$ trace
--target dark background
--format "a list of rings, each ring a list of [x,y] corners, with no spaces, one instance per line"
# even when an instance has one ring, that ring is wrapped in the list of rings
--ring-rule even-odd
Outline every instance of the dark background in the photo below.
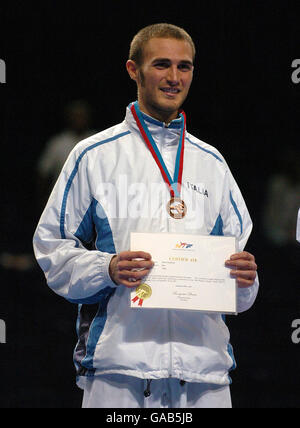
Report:
[[[220,150],[227,160],[244,196],[254,223],[254,230],[247,248],[256,255],[262,287],[255,305],[251,310],[236,317],[227,317],[238,367],[232,374],[232,395],[234,407],[254,408],[265,407],[300,407],[300,346],[291,342],[292,321],[300,318],[299,289],[300,250],[297,245],[275,246],[266,239],[262,222],[268,179],[281,168],[285,151],[292,149],[295,161],[299,163],[299,138],[300,86],[291,81],[291,62],[300,56],[299,32],[300,10],[296,1],[260,1],[211,0],[192,2],[123,2],[119,1],[74,3],[66,1],[22,2],[10,1],[0,7],[0,58],[5,60],[7,68],[7,83],[0,85],[1,202],[0,251],[23,255],[32,253],[32,236],[40,214],[36,201],[36,164],[49,138],[63,128],[61,111],[71,99],[85,98],[93,106],[93,128],[99,131],[123,120],[126,106],[136,98],[136,90],[125,69],[129,43],[137,31],[144,26],[156,22],[170,22],[183,27],[193,36],[197,49],[195,75],[190,95],[184,106],[190,132]],[[35,266],[25,271],[0,267],[0,319],[5,320],[7,328],[7,344],[0,344],[0,408],[81,407],[81,393],[75,385],[72,354],[76,339],[75,324],[77,309],[50,291],[39,268]]]

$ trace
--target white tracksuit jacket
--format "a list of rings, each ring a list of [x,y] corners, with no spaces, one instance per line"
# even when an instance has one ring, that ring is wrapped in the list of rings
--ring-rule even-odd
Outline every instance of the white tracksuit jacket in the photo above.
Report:
[[[74,352],[74,359],[80,387],[84,385],[85,376],[116,373],[124,374],[146,379],[173,377],[190,382],[201,382],[225,385],[230,383],[229,371],[235,367],[228,329],[221,314],[160,309],[138,310],[129,308],[130,289],[115,285],[110,278],[108,268],[112,255],[130,248],[130,232],[156,232],[235,236],[238,242],[238,250],[242,251],[251,232],[252,224],[245,203],[225,161],[218,151],[186,132],[182,186],[183,198],[188,206],[188,212],[184,220],[173,219],[167,214],[166,205],[170,195],[161,173],[143,139],[128,106],[125,121],[80,142],[70,154],[50,197],[34,235],[34,249],[37,260],[44,272],[49,286],[56,293],[79,306],[77,326],[78,342]],[[159,149],[171,176],[173,175],[182,118],[176,119],[167,127],[162,123],[143,114],[144,119]],[[238,312],[250,309],[255,300],[259,286],[257,279],[253,287],[238,290]]]

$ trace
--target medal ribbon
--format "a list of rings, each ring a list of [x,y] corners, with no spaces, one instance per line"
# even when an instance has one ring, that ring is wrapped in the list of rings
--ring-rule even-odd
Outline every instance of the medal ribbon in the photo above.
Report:
[[[133,298],[132,301],[134,304],[138,299],[139,301],[138,305],[141,306],[143,305],[143,299],[142,299],[137,296]]]
[[[186,116],[183,110],[180,111],[180,116],[182,119],[182,123],[180,139],[176,157],[174,177],[172,181],[172,179],[155,142],[144,120],[141,112],[138,105],[138,102],[134,102],[131,107],[131,111],[134,117],[142,136],[150,151],[154,159],[160,170],[163,177],[169,188],[172,197],[180,197],[182,178],[183,169],[184,151],[185,135],[186,121]]]

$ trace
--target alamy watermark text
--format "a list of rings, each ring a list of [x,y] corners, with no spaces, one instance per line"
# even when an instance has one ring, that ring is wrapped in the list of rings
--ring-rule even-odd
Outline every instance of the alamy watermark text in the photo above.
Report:
[[[296,84],[300,83],[300,59],[295,59],[294,61],[293,59],[292,65],[291,65],[293,69],[295,69],[292,74],[291,77],[293,83]]]
[[[4,60],[2,59],[0,59],[0,84],[6,83],[6,64]]]
[[[291,338],[293,343],[295,344],[299,344],[300,342],[300,319],[295,319],[292,323],[291,328],[295,330],[293,330]]]
[[[6,324],[4,320],[0,319],[0,343],[6,343]]]

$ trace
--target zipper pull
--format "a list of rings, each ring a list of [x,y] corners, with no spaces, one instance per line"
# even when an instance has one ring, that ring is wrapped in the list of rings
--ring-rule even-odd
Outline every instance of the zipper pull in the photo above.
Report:
[[[150,387],[150,383],[151,385],[152,380],[147,380],[147,387],[145,391],[144,390],[144,394],[145,398],[149,397],[151,394]]]

